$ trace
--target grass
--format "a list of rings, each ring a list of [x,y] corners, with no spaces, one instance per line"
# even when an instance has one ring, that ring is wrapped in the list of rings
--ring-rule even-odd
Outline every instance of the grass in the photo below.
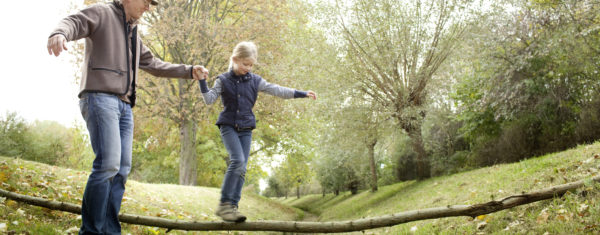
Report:
[[[348,191],[337,196],[329,195],[310,195],[299,198],[277,199],[282,203],[297,207],[318,215],[320,221],[348,220],[396,213],[406,211],[435,207],[481,203],[515,194],[531,191],[595,176],[600,168],[600,158],[595,157],[600,151],[600,142],[565,151],[510,164],[502,164],[447,176],[437,177],[421,181],[411,181],[380,187],[377,193],[365,191],[352,196]],[[592,183],[582,189],[571,192],[559,199],[549,200],[521,206],[472,219],[467,217],[457,217],[413,222],[388,228],[370,230],[365,233],[384,234],[500,234],[574,234],[600,234],[600,185]]]
[[[221,221],[214,213],[220,196],[220,189],[215,188],[184,186],[164,184],[149,184],[128,180],[122,205],[121,212],[125,213],[191,221]],[[89,172],[78,171],[12,158],[0,157],[0,188],[22,194],[81,205],[81,198]],[[0,197],[0,234],[6,233],[21,234],[73,234],[81,224],[81,216],[70,213],[55,211],[10,200]],[[251,220],[294,220],[304,213],[300,210],[286,206],[250,192],[244,192],[240,207],[240,211],[244,212]],[[122,224],[123,228],[123,234],[165,234],[166,230],[157,228],[126,224]],[[198,232],[172,231],[168,234],[233,234],[228,232]],[[253,232],[241,232],[236,234],[264,234]],[[2,223],[6,226],[3,232]]]
[[[397,213],[404,211],[451,205],[483,203],[490,200],[588,178],[598,174],[600,167],[600,158],[594,158],[600,151],[600,142],[511,164],[502,164],[447,176],[437,177],[421,181],[409,181],[381,187],[376,193],[365,191],[355,195],[345,192],[338,195],[307,195],[298,199],[294,197],[273,200],[259,196],[251,192],[245,192],[239,208],[253,220],[275,220],[314,219],[312,214],[318,215],[318,221],[346,220]],[[396,226],[365,231],[366,234],[565,234],[600,234],[600,186],[596,183],[591,183],[581,189],[570,192],[561,198],[533,203],[475,218],[455,217],[413,222]],[[147,184],[129,180],[121,211],[126,213],[185,220],[220,221],[213,213],[219,197],[219,189],[161,184]],[[0,157],[0,187],[23,194],[79,204],[88,172],[77,171],[11,158]],[[16,234],[66,234],[77,229],[82,221],[78,215],[50,210],[0,198],[0,233],[12,231]],[[165,234],[165,229],[123,224],[123,234]],[[256,234],[252,232],[190,232],[190,234]],[[184,231],[173,231],[168,234],[184,234]],[[2,232],[2,224],[7,226]]]

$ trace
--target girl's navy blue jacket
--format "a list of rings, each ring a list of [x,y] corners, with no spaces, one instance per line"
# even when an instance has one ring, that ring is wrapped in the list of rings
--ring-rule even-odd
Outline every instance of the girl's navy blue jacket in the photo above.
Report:
[[[252,109],[257,100],[258,92],[262,92],[286,99],[307,97],[307,92],[300,91],[270,83],[258,75],[250,72],[244,75],[238,76],[231,70],[218,76],[212,88],[208,89],[206,81],[201,79],[199,84],[206,104],[211,104],[215,102],[220,95],[224,108],[220,115],[215,125],[228,125],[232,126],[238,130],[251,130],[256,128],[256,120]]]

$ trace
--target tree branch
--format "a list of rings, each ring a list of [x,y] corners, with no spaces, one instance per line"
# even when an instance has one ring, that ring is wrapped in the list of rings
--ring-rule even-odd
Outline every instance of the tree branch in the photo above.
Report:
[[[169,230],[204,231],[266,231],[319,233],[324,232],[347,232],[386,227],[414,221],[448,217],[465,216],[473,217],[515,207],[521,205],[562,196],[568,191],[584,186],[586,180],[580,180],[575,182],[559,185],[528,193],[510,196],[497,201],[491,201],[486,203],[471,205],[458,205],[417,210],[403,212],[385,216],[373,217],[349,221],[327,222],[268,221],[253,221],[241,223],[185,221],[146,216],[126,214],[120,214],[118,219],[122,222],[132,224],[165,228]],[[0,195],[9,199],[47,208],[54,210],[64,211],[77,214],[81,214],[81,209],[78,205],[54,201],[23,195],[0,189]],[[600,182],[600,176],[595,176],[589,180]]]

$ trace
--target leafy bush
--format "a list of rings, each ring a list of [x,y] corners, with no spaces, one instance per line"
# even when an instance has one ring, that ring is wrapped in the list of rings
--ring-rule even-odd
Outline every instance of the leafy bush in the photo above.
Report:
[[[78,169],[89,169],[94,158],[93,152],[90,145],[86,130],[80,126],[76,126],[72,128],[67,128],[56,122],[52,121],[37,121],[32,124],[27,123],[24,119],[20,117],[15,113],[7,113],[5,117],[0,118],[0,154],[12,157],[18,157],[29,160],[60,166]]]
[[[26,150],[25,146],[27,146],[29,142],[28,135],[27,136],[28,128],[27,123],[20,117],[16,113],[12,112],[8,112],[5,116],[0,118],[0,154],[8,156],[18,156],[24,153]]]

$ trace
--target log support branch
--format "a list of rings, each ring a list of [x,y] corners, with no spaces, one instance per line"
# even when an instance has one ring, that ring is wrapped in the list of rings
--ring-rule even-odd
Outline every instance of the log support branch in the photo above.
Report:
[[[562,196],[568,191],[576,189],[591,181],[600,182],[600,176],[596,176],[590,179],[578,181],[518,195],[514,195],[495,201],[472,205],[455,205],[444,207],[422,209],[404,212],[383,216],[360,219],[351,221],[319,222],[277,221],[249,221],[242,223],[185,221],[146,216],[119,214],[119,220],[124,223],[165,228],[169,231],[174,230],[199,231],[268,231],[310,233],[332,233],[358,231],[391,226],[414,221],[448,217],[465,216],[474,217],[534,202]],[[0,189],[0,196],[13,200],[54,210],[58,210],[77,214],[81,214],[81,207],[75,204],[59,202],[23,195]]]

